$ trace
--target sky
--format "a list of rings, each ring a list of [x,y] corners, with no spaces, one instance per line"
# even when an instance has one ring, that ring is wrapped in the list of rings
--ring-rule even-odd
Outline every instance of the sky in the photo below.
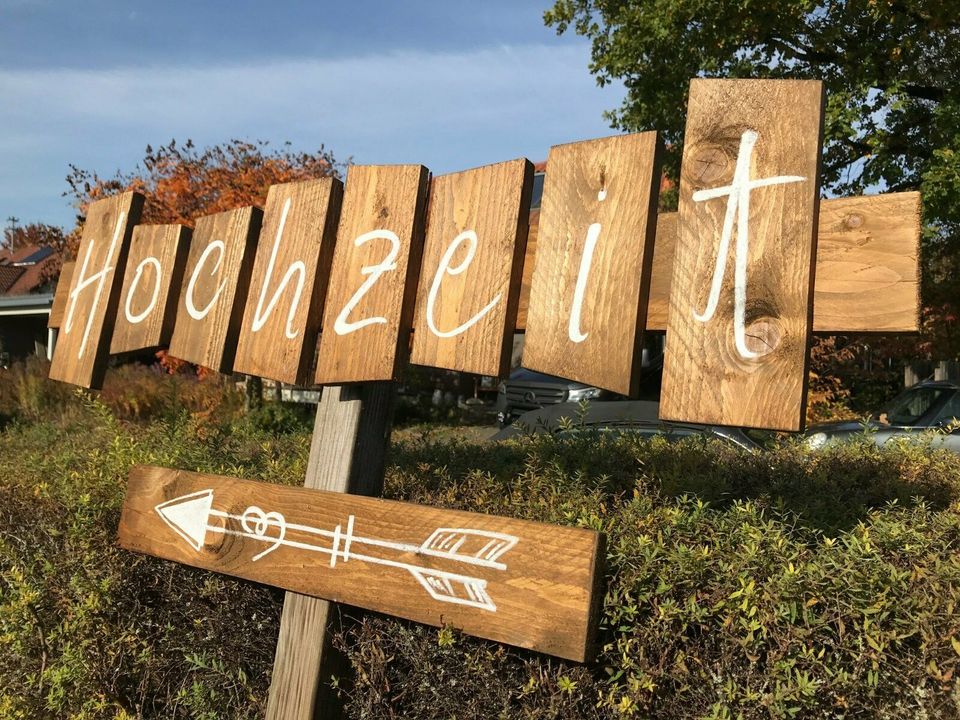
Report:
[[[560,37],[541,20],[551,0],[392,0],[213,2],[0,0],[0,217],[72,227],[76,213],[65,193],[69,164],[107,176],[134,169],[146,146],[190,139],[200,147],[238,138],[292,144],[294,150],[314,151],[322,145],[339,160],[360,163],[422,163],[437,175],[522,156],[544,160],[551,145],[613,134],[602,112],[617,107],[625,94],[621,85],[599,88],[589,70],[590,44],[570,32]]]

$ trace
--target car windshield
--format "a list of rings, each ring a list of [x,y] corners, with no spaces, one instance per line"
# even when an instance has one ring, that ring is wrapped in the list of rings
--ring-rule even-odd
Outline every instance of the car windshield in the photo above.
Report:
[[[888,424],[906,426],[913,425],[923,417],[944,393],[944,389],[931,387],[920,387],[911,389],[894,399],[884,411],[876,415],[874,419]]]

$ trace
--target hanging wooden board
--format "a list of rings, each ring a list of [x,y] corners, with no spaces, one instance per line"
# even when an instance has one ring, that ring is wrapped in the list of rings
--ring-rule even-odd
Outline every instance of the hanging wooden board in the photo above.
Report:
[[[316,382],[322,384],[389,380],[397,377],[407,356],[417,284],[421,261],[429,171],[420,165],[368,166],[354,165],[349,168],[343,207],[330,277],[317,365]]]
[[[119,544],[127,549],[433,625],[451,624],[471,634],[579,661],[587,659],[593,651],[600,596],[597,586],[604,556],[603,536],[593,531],[349,495],[144,466],[132,468],[119,526]]]
[[[817,251],[813,330],[819,333],[862,332],[917,332],[920,328],[920,275],[921,201],[918,191],[871,196],[832,199],[821,202]]]
[[[115,354],[168,346],[172,335],[180,289],[192,231],[180,224],[136,226],[133,231],[110,353]]]
[[[674,259],[660,407],[661,419],[723,425],[740,425],[781,430],[800,430],[803,426],[812,317],[824,97],[820,81],[742,80],[696,80],[691,81],[679,197],[679,238]]]
[[[326,178],[272,186],[268,192],[262,228],[237,346],[234,371],[297,385],[309,384],[332,259],[342,195],[342,184],[338,178]]]
[[[94,202],[88,208],[78,252],[78,258],[70,283],[70,291],[49,374],[50,378],[85,387],[98,388],[102,385],[119,300],[127,253],[133,227],[138,222],[144,203],[144,196],[134,192],[127,192]]]
[[[224,373],[232,371],[243,310],[247,296],[262,213],[257,207],[245,207],[199,218],[194,231],[178,303],[175,325],[169,348],[170,356]]]
[[[571,379],[631,396],[637,392],[657,214],[658,186],[660,178],[659,143],[656,131],[554,146],[550,151],[540,211],[536,261],[533,271],[522,366],[535,371]]]
[[[920,195],[917,191],[869,196],[821,200],[814,291],[813,332],[822,334],[915,332],[919,331],[920,221]],[[647,320],[647,331],[666,331],[672,267],[678,232],[677,213],[661,213],[658,218]]]
[[[422,264],[418,288],[411,363],[492,376],[505,375],[508,370],[517,310],[533,179],[533,165],[525,158],[438,177],[432,180]]]

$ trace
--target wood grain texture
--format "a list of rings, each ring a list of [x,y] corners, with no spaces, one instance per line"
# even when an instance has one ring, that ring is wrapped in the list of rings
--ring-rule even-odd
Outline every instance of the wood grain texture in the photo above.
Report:
[[[920,195],[916,191],[869,196],[821,200],[814,291],[813,331],[820,334],[891,332],[915,332],[919,330]],[[666,331],[673,258],[678,234],[677,213],[661,213],[658,218],[647,320],[647,331]]]
[[[816,271],[813,328],[815,332],[919,332],[920,300],[920,195],[917,191],[822,201],[821,206]]]
[[[326,178],[271,186],[268,192],[262,228],[238,341],[233,371],[298,385],[309,384],[328,282],[342,195],[342,183],[338,178]]]
[[[604,552],[602,535],[587,530],[341,494],[140,465],[132,469],[120,521],[119,540],[123,548],[437,626],[451,624],[473,635],[583,662],[592,650],[596,626],[596,577]],[[160,515],[186,501],[207,505],[177,517]],[[272,547],[270,553],[253,562],[252,558]],[[323,536],[304,528],[333,532]],[[304,544],[327,552],[305,550]]]
[[[71,279],[75,265],[75,261],[69,261],[62,264],[55,291],[50,313],[48,317],[48,328],[52,328],[56,329],[61,327],[69,296]]]
[[[256,207],[245,207],[199,218],[196,224],[178,302],[175,325],[169,348],[171,356],[224,373],[231,373],[252,270],[256,242],[263,213]]]
[[[327,298],[317,364],[316,382],[322,384],[396,379],[407,356],[422,253],[429,171],[421,165],[373,166],[353,165],[349,170]],[[378,318],[385,322],[366,322]],[[383,237],[390,232],[395,238]]]
[[[63,322],[60,328],[49,375],[52,379],[97,389],[102,385],[119,301],[127,253],[133,228],[139,220],[145,196],[134,192],[127,192],[94,202],[88,208],[78,252],[78,260],[70,281],[70,292]]]
[[[325,387],[318,405],[304,488],[376,496],[381,494],[395,387],[395,383],[382,382]],[[333,606],[327,600],[287,591],[283,608],[266,714],[268,720],[308,720],[339,717],[340,701],[330,682],[332,676],[342,676],[349,671],[344,658],[332,646],[329,627],[333,619]]]
[[[540,212],[536,263],[533,270],[523,358],[525,368],[634,396],[637,392],[655,232],[660,169],[658,133],[646,132],[556,146],[550,151]]]
[[[824,97],[820,81],[696,80],[691,81],[679,197],[679,237],[673,267],[660,410],[663,420],[790,430],[802,430],[805,410],[808,351],[812,327],[813,290],[819,196],[819,172]],[[739,178],[740,184],[780,177],[777,183],[749,191],[749,206],[744,205],[746,193],[740,193],[740,204],[731,215],[729,196],[694,196],[729,185]],[[729,250],[724,258],[721,237],[728,232]],[[717,268],[722,274],[719,288],[714,287]]]
[[[524,158],[439,177],[432,179],[422,265],[418,289],[411,363],[494,376],[508,373],[519,295],[534,166]],[[469,264],[471,243],[467,240],[459,243],[451,256],[450,248],[468,232],[476,233],[476,250]],[[443,336],[466,326],[465,330],[451,336]]]
[[[176,311],[192,230],[179,224],[138,226],[133,231],[116,320],[109,353],[114,354],[163,347],[169,344],[176,316]]]

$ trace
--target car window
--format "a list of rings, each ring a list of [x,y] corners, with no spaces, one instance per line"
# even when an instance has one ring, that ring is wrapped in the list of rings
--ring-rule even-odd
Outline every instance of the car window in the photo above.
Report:
[[[953,396],[948,400],[938,415],[937,420],[939,422],[947,423],[951,421],[960,421],[960,392],[955,392]]]
[[[944,388],[922,387],[907,391],[891,402],[886,411],[878,416],[879,421],[895,425],[913,425],[922,418],[945,392]]]

